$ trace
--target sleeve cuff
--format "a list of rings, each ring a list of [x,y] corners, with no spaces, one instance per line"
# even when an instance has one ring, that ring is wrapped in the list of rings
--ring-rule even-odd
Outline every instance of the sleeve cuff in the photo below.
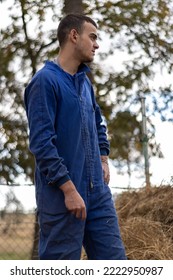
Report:
[[[65,175],[65,176],[58,180],[59,181],[49,182],[48,185],[52,186],[59,187],[68,181],[71,180],[69,176],[70,175]]]
[[[100,155],[103,156],[108,156],[109,154],[109,150],[105,149],[100,149]]]

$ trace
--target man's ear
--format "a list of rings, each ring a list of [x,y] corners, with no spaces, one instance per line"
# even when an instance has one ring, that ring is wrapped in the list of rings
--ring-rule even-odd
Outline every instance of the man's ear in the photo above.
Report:
[[[72,29],[70,32],[69,36],[72,42],[75,43],[77,40],[79,34],[78,33],[75,29]]]

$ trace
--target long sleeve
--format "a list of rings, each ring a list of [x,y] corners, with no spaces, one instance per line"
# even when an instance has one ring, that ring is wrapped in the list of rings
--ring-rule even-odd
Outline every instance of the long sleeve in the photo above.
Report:
[[[63,162],[63,158],[59,156],[57,148],[57,137],[55,129],[55,125],[57,112],[57,97],[55,93],[55,88],[49,77],[47,77],[45,73],[38,73],[32,80],[28,86],[25,91],[25,103],[29,126],[29,140],[30,144],[29,146],[31,151],[34,155],[36,160],[37,166],[41,172],[45,175],[49,185],[56,183],[56,187],[61,185],[70,179],[68,173],[67,169]]]

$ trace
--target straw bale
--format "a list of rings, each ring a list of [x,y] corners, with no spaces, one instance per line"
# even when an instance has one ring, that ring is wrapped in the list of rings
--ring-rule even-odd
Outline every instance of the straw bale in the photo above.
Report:
[[[169,260],[173,260],[173,188],[170,186],[163,186],[159,187],[152,187],[149,193],[144,189],[137,191],[130,191],[124,192],[118,196],[115,202],[123,241],[126,249],[127,255],[129,259],[141,259]]]

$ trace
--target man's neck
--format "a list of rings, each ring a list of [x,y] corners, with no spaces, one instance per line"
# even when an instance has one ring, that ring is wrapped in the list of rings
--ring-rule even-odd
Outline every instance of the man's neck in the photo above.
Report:
[[[78,68],[80,64],[80,63],[77,62],[73,57],[73,56],[62,54],[61,51],[56,59],[56,63],[66,72],[72,75],[76,74],[77,70],[78,72]]]

